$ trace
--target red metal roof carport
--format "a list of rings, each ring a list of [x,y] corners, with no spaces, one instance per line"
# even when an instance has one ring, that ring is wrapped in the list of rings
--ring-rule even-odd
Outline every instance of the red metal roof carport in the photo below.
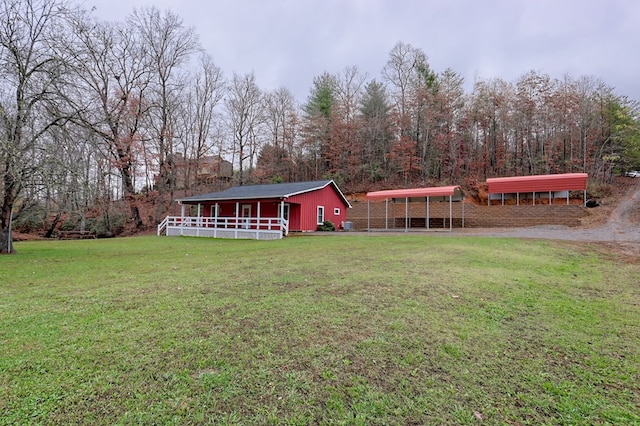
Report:
[[[552,193],[559,191],[567,191],[567,205],[569,202],[568,190],[582,190],[584,193],[584,201],[586,204],[586,187],[588,175],[585,173],[568,173],[566,174],[559,174],[507,177],[487,179],[488,191],[488,205],[490,205],[492,194],[501,194],[502,205],[504,202],[505,194],[516,194],[518,206],[521,193],[533,193],[533,201],[535,205],[535,193],[549,193],[549,201],[552,197]]]
[[[370,231],[370,200],[385,200],[385,229],[388,229],[388,202],[390,198],[394,202],[405,202],[405,233],[409,228],[409,217],[408,206],[410,201],[426,201],[426,210],[425,227],[429,230],[429,203],[431,200],[436,201],[449,201],[449,230],[451,231],[453,227],[452,220],[452,201],[464,201],[464,195],[459,185],[442,187],[418,188],[376,191],[367,193],[368,205],[368,228]],[[463,202],[462,215],[462,225],[464,228],[464,204]]]

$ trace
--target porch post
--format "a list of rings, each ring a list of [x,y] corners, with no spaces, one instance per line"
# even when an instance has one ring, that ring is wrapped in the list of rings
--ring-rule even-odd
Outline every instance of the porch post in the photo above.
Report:
[[[196,236],[200,236],[200,229],[202,221],[201,216],[201,205],[202,204],[198,203],[197,213],[196,224]]]
[[[284,199],[282,199],[280,205],[280,227],[281,235],[283,236],[287,236],[288,234],[288,229],[289,225],[287,223],[287,227],[285,230],[284,223],[285,220],[284,215],[284,208],[285,202],[284,204]]]
[[[183,204],[181,204],[181,210],[180,229],[180,233],[181,237],[183,235],[183,231],[185,219],[186,211],[186,206]]]
[[[218,218],[218,209],[219,204],[217,203],[215,203],[213,207],[215,209],[214,214],[214,238],[218,237],[217,236]]]
[[[257,206],[257,212],[256,235],[256,239],[259,239],[260,225],[261,207],[261,201],[258,201]]]
[[[234,238],[237,239],[238,237],[238,233],[239,215],[239,203],[237,200],[236,205],[235,226],[234,234]]]

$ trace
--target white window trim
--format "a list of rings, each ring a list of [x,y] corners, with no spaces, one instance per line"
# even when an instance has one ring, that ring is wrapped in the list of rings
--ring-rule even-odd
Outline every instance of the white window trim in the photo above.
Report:
[[[324,223],[325,219],[325,213],[324,206],[317,206],[317,223],[318,225],[322,225]],[[322,221],[318,221],[321,217]]]
[[[288,203],[284,203],[283,205],[283,209],[277,209],[279,210],[279,214],[283,216],[280,218],[282,218],[286,220],[289,220],[290,210],[290,204]]]
[[[334,214],[335,216],[339,216],[341,213],[341,212],[340,208],[334,208]]]

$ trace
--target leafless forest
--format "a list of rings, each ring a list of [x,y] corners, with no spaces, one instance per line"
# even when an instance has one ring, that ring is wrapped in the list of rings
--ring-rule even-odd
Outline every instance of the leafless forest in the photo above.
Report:
[[[77,4],[62,0],[0,0],[0,252],[11,252],[10,226],[51,231],[59,227],[117,234],[126,225],[140,230],[153,225],[164,216],[174,195],[213,191],[231,185],[333,178],[345,192],[401,187],[449,184],[472,186],[488,177],[586,171],[594,182],[607,183],[615,173],[640,166],[639,105],[592,76],[565,76],[560,79],[535,71],[525,71],[517,81],[477,80],[471,93],[465,93],[461,76],[452,69],[434,72],[423,49],[398,41],[377,77],[365,75],[353,64],[334,74],[320,72],[310,84],[308,98],[297,100],[286,86],[270,92],[259,88],[254,74],[224,75],[213,59],[200,45],[198,34],[173,13],[152,8],[133,11],[125,22],[103,22]],[[153,211],[139,209],[142,201],[153,203]]]

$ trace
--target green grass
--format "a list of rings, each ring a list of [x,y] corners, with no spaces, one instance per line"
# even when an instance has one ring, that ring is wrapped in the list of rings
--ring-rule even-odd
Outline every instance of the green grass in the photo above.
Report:
[[[594,246],[494,238],[353,235],[330,237],[296,237],[270,242],[148,237],[106,240],[16,243],[18,254],[0,258],[0,424],[212,424],[247,425],[518,424],[543,425],[640,424],[640,263],[611,256]]]

